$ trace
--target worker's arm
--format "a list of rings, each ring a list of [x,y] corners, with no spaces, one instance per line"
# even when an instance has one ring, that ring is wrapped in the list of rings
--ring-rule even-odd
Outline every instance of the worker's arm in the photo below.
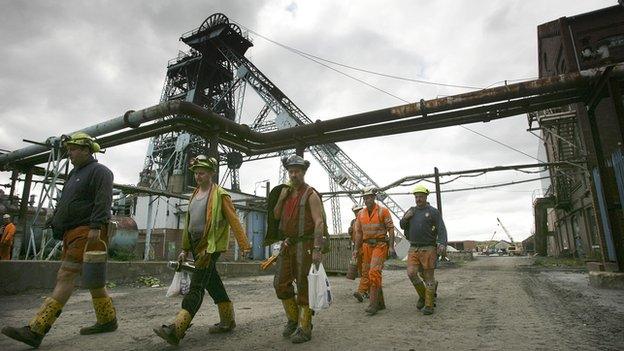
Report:
[[[309,198],[309,202],[311,213],[312,218],[314,223],[314,247],[313,254],[312,258],[314,263],[318,265],[320,262],[322,257],[321,252],[323,245],[324,224],[323,217],[323,212],[321,200],[316,192],[312,192]]]
[[[406,230],[407,230],[409,225],[409,220],[413,217],[414,211],[412,207],[405,212],[403,216],[400,220],[399,224],[401,229]]]
[[[228,222],[232,230],[240,248],[245,253],[251,250],[251,246],[248,240],[247,236],[244,231],[237,215],[230,196],[223,194],[222,197],[222,212],[224,216]]]
[[[109,222],[110,218],[110,214],[112,202],[112,188],[114,176],[112,172],[103,166],[97,166],[93,173],[93,179],[91,180],[95,196],[94,201],[93,208],[90,219],[88,241],[91,242],[98,240],[101,228]]]
[[[363,242],[363,232],[361,223],[359,220],[359,216],[356,220],[354,228],[355,232],[354,235],[354,242],[356,250],[361,250]]]
[[[447,242],[447,231],[444,222],[440,213],[438,211],[437,216],[437,234],[438,252],[439,254],[443,254],[446,250]]]
[[[395,239],[395,230],[394,225],[389,211],[386,207],[386,209],[384,209],[384,224],[388,232],[389,244],[388,242],[389,252],[388,251],[390,259],[391,258],[395,258],[396,256],[394,245]]]

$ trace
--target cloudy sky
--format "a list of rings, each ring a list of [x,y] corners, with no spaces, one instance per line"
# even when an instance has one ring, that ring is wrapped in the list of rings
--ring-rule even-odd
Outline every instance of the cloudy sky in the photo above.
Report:
[[[167,61],[188,48],[178,40],[181,34],[200,25],[210,15],[220,11],[236,23],[274,41],[323,58],[370,71],[434,82],[483,87],[537,76],[537,26],[542,23],[616,4],[616,0],[554,1],[525,0],[515,1],[294,1],[16,1],[0,0],[0,149],[12,150],[28,146],[21,139],[40,140],[76,130],[119,116],[129,109],[139,109],[156,104],[161,96]],[[443,171],[537,162],[532,158],[457,126],[436,130],[339,143],[340,147],[381,186],[409,175],[432,173],[434,166]],[[254,44],[246,56],[312,119],[328,119],[403,104],[400,100],[297,55],[250,32]],[[451,240],[491,238],[498,216],[517,240],[528,236],[533,225],[532,200],[542,189],[540,181],[500,188],[443,194],[443,210]],[[533,156],[537,156],[538,138],[528,133],[526,115],[465,126]],[[409,102],[462,93],[470,90],[395,80],[337,67],[334,67]],[[113,170],[118,183],[136,184],[146,154],[147,140],[108,150],[98,158]],[[243,192],[263,191],[255,183],[268,178],[275,185],[278,179],[278,159],[247,163],[240,169]],[[518,172],[500,172],[473,178],[464,178],[446,185],[442,189],[454,189],[535,178]],[[314,162],[306,180],[320,190],[328,190],[328,179]],[[413,204],[412,196],[399,195],[395,198],[405,209]],[[251,123],[258,110],[246,107],[243,122]],[[342,209],[345,229],[350,215],[350,204],[344,199]],[[9,173],[0,171],[0,183],[8,184]],[[394,192],[406,192],[408,188],[395,188]],[[499,229],[496,239],[505,238]]]

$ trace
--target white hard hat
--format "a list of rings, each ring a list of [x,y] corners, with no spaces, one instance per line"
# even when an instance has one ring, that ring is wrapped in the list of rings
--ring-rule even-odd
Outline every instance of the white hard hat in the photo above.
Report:
[[[2,218],[5,219],[9,219],[12,217],[8,214],[4,214]]]
[[[362,196],[372,195],[376,195],[377,191],[377,189],[376,188],[371,186],[372,187],[366,187],[362,189]]]
[[[352,211],[355,212],[361,210],[363,207],[364,206],[360,204],[356,204],[352,207]]]

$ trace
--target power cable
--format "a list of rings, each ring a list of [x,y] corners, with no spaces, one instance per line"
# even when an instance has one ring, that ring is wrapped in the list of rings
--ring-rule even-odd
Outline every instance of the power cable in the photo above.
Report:
[[[406,80],[421,83],[441,86],[480,90],[482,88],[464,85],[460,85],[434,82],[401,77],[380,73],[343,64],[333,61],[321,58],[315,55],[310,54],[278,42],[260,34],[253,30],[237,22],[237,24],[257,36],[285,49],[310,60],[322,66],[361,83],[372,88],[406,103],[411,103],[411,102],[371,84],[363,80],[336,69],[320,61],[327,62],[344,67],[368,73],[395,79]],[[462,125],[458,126],[462,128],[500,145],[543,163],[546,162],[538,158],[477,131]],[[523,78],[517,81],[527,80]]]

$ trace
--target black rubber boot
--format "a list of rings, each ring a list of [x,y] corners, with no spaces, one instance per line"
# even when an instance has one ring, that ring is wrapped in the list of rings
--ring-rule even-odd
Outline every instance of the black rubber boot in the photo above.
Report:
[[[180,338],[177,337],[175,331],[175,326],[173,325],[162,325],[162,326],[158,328],[154,328],[153,330],[156,334],[157,335],[163,339],[168,343],[175,346],[179,346]]]
[[[36,333],[31,330],[29,326],[25,326],[21,328],[7,327],[2,328],[1,333],[13,339],[24,343],[34,348],[38,348],[42,341],[44,336]]]
[[[101,324],[97,324],[97,323],[93,325],[88,327],[84,327],[80,329],[80,334],[83,335],[87,335],[103,333],[112,332],[118,329],[117,319],[115,319],[107,323]]]
[[[370,300],[369,305],[365,311],[369,316],[375,315],[379,310],[379,289],[377,288],[371,287],[370,292]]]

